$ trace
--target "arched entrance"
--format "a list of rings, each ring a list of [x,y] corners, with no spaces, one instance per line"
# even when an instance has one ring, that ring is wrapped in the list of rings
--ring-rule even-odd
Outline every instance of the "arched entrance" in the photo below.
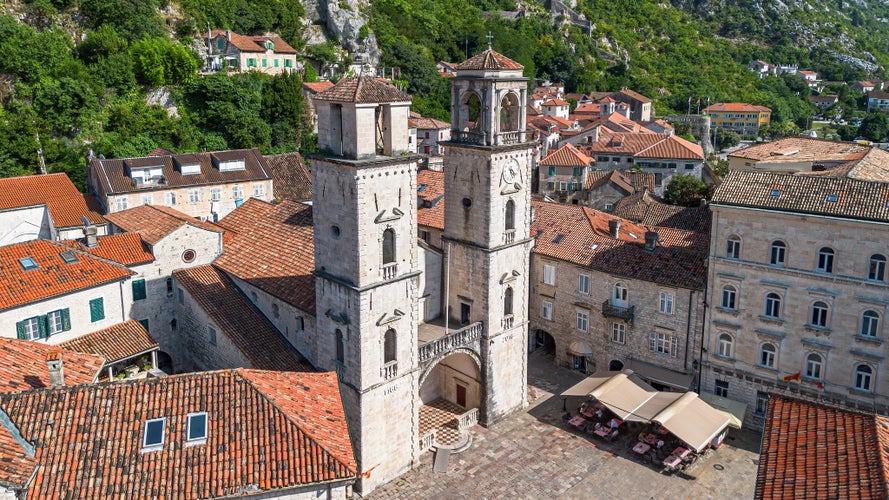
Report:
[[[546,354],[554,355],[556,346],[556,344],[553,336],[546,331],[537,329],[535,333],[534,340],[534,350],[540,350]]]
[[[466,352],[458,351],[443,358],[428,370],[421,380],[420,391],[421,407],[419,411],[419,429],[421,438],[434,433],[434,443],[439,446],[453,446],[465,440],[463,431],[478,422],[478,412],[483,396],[483,389],[480,368],[475,357]]]
[[[157,351],[157,368],[169,375],[171,375],[174,373],[173,368],[173,361],[171,356],[167,353],[162,351]]]
[[[609,364],[609,371],[622,371],[624,366],[624,365],[621,361],[617,360],[611,360]]]

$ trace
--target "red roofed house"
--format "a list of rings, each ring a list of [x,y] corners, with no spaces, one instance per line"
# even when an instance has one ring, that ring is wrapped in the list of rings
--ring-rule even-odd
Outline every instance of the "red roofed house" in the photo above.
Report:
[[[724,128],[745,136],[755,136],[763,126],[769,125],[770,121],[771,110],[767,107],[743,103],[716,103],[705,108],[701,113],[710,116],[713,128]]]
[[[84,218],[90,226],[95,226],[98,234],[106,234],[106,226],[99,207],[94,196],[81,194],[65,173],[57,173],[0,179],[0,192],[4,193],[0,201],[0,246],[39,238],[67,240],[83,236]]]
[[[314,133],[317,133],[317,116],[314,105],[314,95],[330,88],[334,86],[334,83],[329,81],[323,81],[319,82],[303,82],[303,94],[308,110],[308,114],[310,115],[312,128]]]
[[[0,458],[5,463],[0,473],[1,491],[12,498],[164,498],[195,499],[241,496],[268,498],[346,498],[358,472],[335,374],[240,370],[180,375],[118,384],[93,384],[39,389],[0,395],[0,408],[5,416],[0,425]]]
[[[544,102],[539,106],[545,116],[561,118],[568,121],[570,104],[566,101],[561,99],[552,99]]]
[[[588,169],[592,167],[594,160],[569,143],[549,154],[538,162],[539,174],[538,192],[544,194],[552,199],[562,202],[569,202],[575,204],[585,200],[584,189]]]
[[[0,338],[0,393],[16,392],[49,387],[53,385],[71,385],[90,384],[98,381],[105,360],[103,356],[73,349],[20,339]],[[53,364],[47,361],[54,361],[59,370],[54,370]]]
[[[783,498],[849,498],[879,500],[889,498],[889,418],[874,413],[852,411],[818,402],[789,397],[773,393],[769,396],[754,495],[755,500]]]
[[[219,71],[223,69],[230,71],[259,71],[269,74],[275,74],[296,69],[297,51],[277,35],[268,35],[250,36],[240,35],[227,30],[212,30],[207,40],[208,47],[207,66],[212,71]]]
[[[585,373],[629,368],[658,389],[688,390],[696,377],[692,361],[700,347],[700,335],[688,334],[698,329],[703,321],[705,267],[709,238],[707,232],[696,232],[663,227],[647,227],[581,206],[541,202],[533,202],[535,216],[532,229],[536,241],[531,260],[530,331],[537,346],[554,349],[556,363]]]
[[[416,128],[417,140],[416,153],[434,156],[440,156],[444,153],[444,149],[441,143],[451,140],[451,124],[443,121],[431,118],[425,118],[418,114],[412,112],[409,119],[410,125]]]

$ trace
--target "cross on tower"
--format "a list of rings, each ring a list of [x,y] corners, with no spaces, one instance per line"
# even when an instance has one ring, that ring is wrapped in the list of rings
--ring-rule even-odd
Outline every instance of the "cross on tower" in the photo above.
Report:
[[[488,43],[488,50],[492,50],[492,43],[493,37],[490,31],[489,31],[487,35]]]

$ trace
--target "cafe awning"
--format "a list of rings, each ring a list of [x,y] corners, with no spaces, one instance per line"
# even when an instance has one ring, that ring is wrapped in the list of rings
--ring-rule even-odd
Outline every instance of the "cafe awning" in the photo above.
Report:
[[[587,343],[583,341],[573,341],[569,346],[568,351],[573,354],[580,356],[587,356],[593,354],[592,347]]]
[[[604,373],[598,372],[588,377],[583,379],[579,382],[562,393],[561,396],[581,396],[586,397],[595,389],[610,378],[615,372]]]
[[[726,413],[730,420],[729,426],[736,429],[741,429],[746,412],[747,404],[733,400],[710,393],[701,393],[700,398],[716,409]]]
[[[693,392],[688,392],[658,414],[652,420],[660,424],[672,434],[684,442],[698,452],[706,448],[729,424],[729,417],[723,412],[712,407],[702,400]]]
[[[632,370],[638,375],[651,382],[667,386],[685,391],[689,390],[693,379],[693,375],[676,372],[665,368],[656,366],[637,360],[631,360],[627,362],[626,368]]]

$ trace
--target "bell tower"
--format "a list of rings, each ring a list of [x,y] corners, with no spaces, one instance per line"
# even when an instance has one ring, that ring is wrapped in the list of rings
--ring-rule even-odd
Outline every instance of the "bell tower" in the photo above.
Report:
[[[445,225],[442,239],[448,272],[447,313],[452,324],[484,323],[481,350],[483,393],[480,420],[486,425],[526,406],[529,271],[529,254],[534,242],[530,235],[530,183],[533,144],[525,141],[525,104],[527,100],[527,78],[523,77],[521,65],[494,51],[490,48],[458,65],[452,81],[452,139],[446,146],[444,161],[445,183]]]
[[[315,256],[316,316],[314,366],[337,373],[359,472],[358,489],[365,493],[407,471],[418,460],[417,376],[418,278],[416,155],[408,154],[408,120],[411,97],[405,93],[368,75],[345,79],[314,97],[318,116],[320,154],[311,157]]]

